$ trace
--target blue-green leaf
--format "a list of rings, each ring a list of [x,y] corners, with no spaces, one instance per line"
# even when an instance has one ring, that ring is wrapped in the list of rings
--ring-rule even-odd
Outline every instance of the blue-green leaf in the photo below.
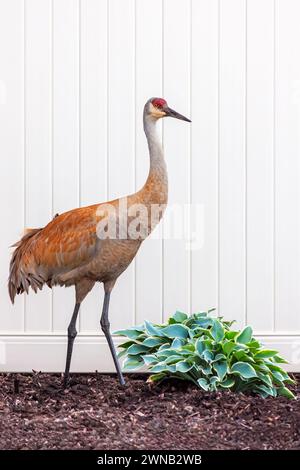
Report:
[[[141,332],[137,330],[133,329],[125,329],[123,330],[118,330],[113,332],[114,335],[125,336],[126,336],[131,339],[136,339],[139,335],[140,337]]]
[[[172,317],[176,322],[180,323],[187,319],[188,317],[189,316],[185,313],[178,311],[176,311],[174,315]]]
[[[149,337],[145,339],[142,344],[147,347],[152,348],[160,345],[164,343],[162,342],[165,341],[161,338],[153,337]]]
[[[219,362],[215,362],[213,363],[213,367],[216,371],[218,375],[220,381],[222,381],[226,374],[228,369],[226,361],[221,361]]]
[[[171,348],[177,349],[182,347],[181,346],[185,343],[184,342],[183,340],[179,338],[175,338],[172,343],[171,346]]]
[[[158,361],[157,357],[154,355],[143,355],[143,357],[142,357],[145,364],[148,365],[155,363],[159,362]]]
[[[143,364],[143,362],[141,361],[135,360],[131,358],[126,358],[123,365],[123,369],[126,370],[133,370],[142,366]]]
[[[262,384],[259,384],[255,386],[255,388],[262,391],[267,395],[274,396],[272,397],[276,396],[276,392],[274,390],[272,386],[270,387],[266,385]]]
[[[214,323],[210,331],[211,334],[214,340],[218,342],[222,341],[223,337],[224,339],[225,332],[224,328],[220,322],[220,321],[216,319],[215,318]]]
[[[193,367],[194,366],[185,361],[181,361],[176,363],[176,371],[180,372],[185,373],[192,369]]]
[[[140,354],[144,352],[146,352],[150,349],[146,346],[145,346],[138,344],[134,344],[128,347],[130,348],[127,349],[127,353],[133,355]]]
[[[209,389],[209,384],[205,378],[201,378],[197,380],[198,385],[203,389],[206,391],[210,390]]]
[[[198,338],[196,341],[195,346],[195,348],[198,354],[200,355],[204,352],[205,348],[206,348],[205,343],[204,341]]]
[[[153,366],[151,366],[150,371],[151,369],[151,373],[155,372],[174,372],[176,371],[176,367],[172,365],[160,364],[160,363]]]
[[[185,339],[189,336],[189,328],[184,325],[178,324],[174,324],[168,326],[161,329],[161,333],[165,336],[172,339],[174,338],[178,338]]]
[[[236,373],[242,377],[246,379],[250,378],[258,376],[257,375],[255,369],[249,364],[245,362],[236,362],[231,368],[231,373]]]
[[[265,374],[261,372],[257,371],[257,375],[259,379],[267,385],[267,386],[272,387],[272,381],[269,375],[267,374]]]
[[[231,378],[228,378],[222,382],[220,384],[221,387],[225,388],[229,388],[233,387],[235,383],[235,379],[233,377],[229,377]]]
[[[235,341],[239,343],[246,344],[251,340],[253,332],[252,328],[249,326],[247,326],[236,336]]]
[[[213,325],[214,321],[214,319],[207,317],[204,317],[197,319],[194,324],[199,326],[205,329],[208,327]]]
[[[210,362],[214,359],[214,357],[213,353],[209,350],[205,350],[202,354],[201,357],[207,361]]]
[[[161,331],[161,327],[154,326],[153,324],[147,321],[144,322],[146,331],[150,336],[163,336],[162,332]]]

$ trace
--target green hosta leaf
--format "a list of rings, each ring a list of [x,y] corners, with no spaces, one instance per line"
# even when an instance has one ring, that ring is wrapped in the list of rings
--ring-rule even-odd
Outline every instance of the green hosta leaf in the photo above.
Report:
[[[221,382],[220,381],[220,386],[224,388],[230,388],[234,386],[235,384],[235,379],[230,377],[225,380]]]
[[[138,344],[134,341],[127,341],[118,345],[119,348],[124,348],[126,349],[133,344]]]
[[[167,337],[173,339],[173,338],[177,338],[186,339],[189,335],[189,330],[186,326],[179,324],[175,324],[167,326],[161,329],[162,334]]]
[[[131,339],[135,339],[140,336],[141,332],[137,330],[133,329],[126,329],[122,330],[118,330],[113,332],[114,335],[125,336],[126,336]]]
[[[212,327],[210,332],[214,340],[218,342],[222,341],[223,337],[224,339],[225,332],[224,328],[220,322],[219,320],[215,319]]]
[[[238,350],[240,351],[235,351],[233,354],[234,357],[239,361],[249,362],[255,364],[255,360],[250,356],[248,352],[246,352],[243,350]]]
[[[258,361],[260,362],[258,363],[253,364],[253,366],[255,369],[256,370],[263,372],[269,373],[270,371],[270,370],[262,361]]]
[[[164,340],[163,338],[151,337],[149,337],[145,339],[142,344],[145,346],[150,347],[155,347],[160,345],[163,344]]]
[[[224,352],[225,352],[226,355],[228,355],[235,349],[236,345],[237,344],[233,341],[228,341],[224,343],[223,343],[222,347]]]
[[[271,373],[273,377],[275,380],[275,382],[282,384],[283,380],[284,382],[284,377],[280,372],[276,371],[272,371]]]
[[[288,363],[285,359],[280,356],[281,355],[276,354],[272,359],[273,359],[275,363],[283,363],[287,364]]]
[[[180,372],[185,373],[192,369],[193,367],[193,363],[192,365],[185,361],[179,361],[181,362],[177,362],[176,367],[176,371]]]
[[[184,345],[182,348],[183,351],[187,351],[194,352],[195,350],[195,345],[191,343],[187,343],[189,344]]]
[[[159,362],[156,356],[154,355],[143,355],[143,360],[146,365],[148,365]]]
[[[135,360],[130,358],[126,358],[123,365],[123,370],[133,370],[139,368],[143,365],[143,362],[141,361]]]
[[[150,375],[147,381],[148,382],[153,383],[158,382],[162,380],[166,377],[165,373],[155,373],[157,374]]]
[[[182,361],[182,356],[178,355],[172,355],[168,357],[163,361],[167,364],[171,364],[179,362],[177,361]]]
[[[262,373],[263,372],[257,372],[257,374],[258,378],[262,381],[267,385],[270,387],[272,387],[272,381],[270,377],[270,375]]]
[[[205,378],[201,378],[197,380],[198,385],[203,389],[206,391],[210,390],[209,389],[209,384]]]
[[[276,395],[276,389],[272,389],[274,388],[271,386],[270,387],[266,385],[260,384],[255,386],[255,389],[257,389],[264,392],[267,396],[268,395],[275,397]]]
[[[182,312],[178,311],[176,311],[174,315],[172,317],[176,322],[181,323],[187,319],[188,317],[188,315]]]
[[[252,339],[247,345],[250,349],[254,349],[254,350],[259,348],[261,347],[260,343],[256,340]]]
[[[295,396],[288,388],[284,387],[279,387],[277,391],[278,391],[278,395],[284,396],[288,398],[296,398]]]
[[[160,363],[153,366],[151,366],[150,371],[151,369],[151,373],[162,372],[175,372],[176,370],[176,369],[175,365],[171,365],[161,364]]]
[[[157,326],[155,326],[149,322],[147,321],[145,321],[145,328],[147,333],[151,336],[159,336],[159,337],[163,336],[163,333],[161,331],[161,327]]]
[[[264,358],[269,358],[274,356],[278,353],[276,352],[278,351],[272,350],[263,349],[255,353],[255,359]]]
[[[236,336],[235,341],[239,343],[246,344],[251,340],[253,332],[252,328],[249,326],[247,326]]]
[[[258,376],[257,375],[255,369],[249,364],[245,362],[236,362],[231,368],[231,373],[236,373],[242,377],[246,379],[247,379]]]
[[[127,354],[127,350],[125,349],[121,350],[123,351],[118,352],[117,357],[120,358]]]
[[[239,333],[238,331],[227,331],[225,334],[226,339],[231,340],[235,338]]]
[[[245,345],[241,343],[236,343],[235,350],[238,351],[248,351],[248,347]]]
[[[217,373],[220,381],[222,381],[226,374],[228,369],[226,361],[222,361],[218,362],[214,362],[213,364],[213,367]]]
[[[146,352],[150,349],[146,346],[145,346],[138,344],[133,344],[127,349],[127,353],[133,355],[140,354],[144,352]]]

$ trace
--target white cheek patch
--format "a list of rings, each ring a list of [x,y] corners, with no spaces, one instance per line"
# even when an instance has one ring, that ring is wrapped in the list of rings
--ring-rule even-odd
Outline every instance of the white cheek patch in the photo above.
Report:
[[[149,113],[154,117],[159,118],[163,117],[167,114],[165,112],[157,108],[151,103],[150,104],[149,109]]]

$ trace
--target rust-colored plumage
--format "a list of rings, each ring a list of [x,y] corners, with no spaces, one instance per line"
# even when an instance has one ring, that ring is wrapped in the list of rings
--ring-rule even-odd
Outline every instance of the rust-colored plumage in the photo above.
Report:
[[[127,197],[125,207],[120,203],[124,200],[118,199],[107,203],[78,208],[56,216],[43,228],[27,230],[21,240],[16,243],[10,264],[9,285],[9,294],[13,303],[17,294],[28,293],[30,287],[36,292],[46,284],[50,287],[54,285],[75,286],[76,294],[76,305],[68,331],[68,345],[65,384],[68,378],[73,344],[76,333],[75,325],[80,304],[96,282],[104,282],[105,297],[101,322],[102,328],[107,338],[117,370],[120,382],[124,383],[109,331],[108,308],[110,293],[117,279],[133,260],[145,236],[133,237],[129,236],[129,227],[134,217],[132,210],[136,205],[142,205],[147,214],[140,222],[147,227],[146,236],[150,234],[156,224],[151,223],[151,209],[155,204],[162,207],[156,223],[161,219],[167,200],[168,186],[166,169],[161,145],[155,130],[156,121],[160,118],[168,115],[179,119],[188,120],[169,108],[164,100],[151,99],[146,103],[144,111],[144,127],[148,142],[150,157],[150,170],[146,183],[140,191]],[[121,221],[126,220],[126,237],[99,237],[98,223],[108,222],[107,206],[114,209],[116,226],[120,227]]]

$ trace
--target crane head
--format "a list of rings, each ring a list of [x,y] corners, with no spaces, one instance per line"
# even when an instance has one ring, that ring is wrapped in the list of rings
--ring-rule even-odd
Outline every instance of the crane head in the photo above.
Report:
[[[154,119],[159,119],[165,117],[171,117],[189,122],[191,122],[191,120],[182,115],[169,107],[165,99],[155,97],[157,98],[152,98],[147,102],[145,107],[145,111],[148,115]]]

